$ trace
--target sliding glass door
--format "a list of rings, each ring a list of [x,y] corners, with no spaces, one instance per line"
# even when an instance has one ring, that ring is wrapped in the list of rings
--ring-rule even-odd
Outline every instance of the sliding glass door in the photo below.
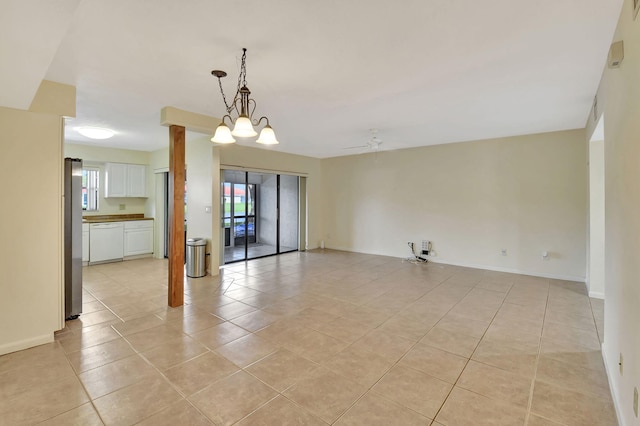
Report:
[[[222,186],[223,224],[223,235],[225,252],[224,263],[229,263],[298,250],[298,219],[299,191],[298,176],[293,176],[230,170],[225,170]]]

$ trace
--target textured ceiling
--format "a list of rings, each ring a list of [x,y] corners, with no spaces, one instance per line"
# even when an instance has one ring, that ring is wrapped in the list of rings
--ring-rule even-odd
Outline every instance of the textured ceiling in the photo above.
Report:
[[[354,154],[345,147],[366,144],[370,128],[378,128],[383,150],[552,131],[583,127],[599,82],[623,0],[397,0],[343,1],[255,0],[238,1],[170,0],[84,0],[80,1],[10,0],[3,19],[14,23],[2,29],[1,91],[7,93],[22,73],[22,92],[0,98],[3,106],[25,108],[42,78],[77,86],[77,117],[67,123],[67,141],[150,151],[168,146],[168,130],[159,125],[160,108],[170,106],[218,117],[224,115],[224,107],[212,69],[224,69],[230,74],[223,82],[229,97],[234,93],[242,47],[247,47],[247,82],[257,102],[256,114],[268,116],[281,144],[270,149],[318,157]],[[83,138],[73,128],[86,125],[111,127],[118,135],[100,143]],[[5,62],[26,56],[16,69],[9,69]],[[40,53],[32,46],[43,46]]]

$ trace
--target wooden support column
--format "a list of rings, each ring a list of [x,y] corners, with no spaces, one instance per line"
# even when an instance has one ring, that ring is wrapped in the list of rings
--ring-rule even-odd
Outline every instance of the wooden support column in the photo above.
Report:
[[[169,258],[168,285],[168,306],[173,307],[183,306],[184,301],[184,270],[185,248],[184,212],[185,182],[185,126],[170,125],[169,129],[170,133],[169,154]]]

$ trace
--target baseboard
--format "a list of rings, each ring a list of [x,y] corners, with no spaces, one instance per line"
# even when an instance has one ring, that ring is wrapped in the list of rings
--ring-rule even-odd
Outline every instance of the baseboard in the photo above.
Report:
[[[461,263],[445,261],[433,257],[429,257],[429,261],[448,265],[488,270],[492,271],[509,273],[546,278],[570,281],[585,282],[585,276],[578,276],[558,274],[550,274],[523,270],[512,268],[506,268],[494,266]]]
[[[605,296],[603,292],[599,292],[591,291],[589,293],[589,297],[592,298],[600,299],[604,300],[605,298]]]
[[[54,341],[54,336],[53,332],[48,334],[34,337],[18,341],[0,345],[0,355],[2,355],[26,349],[44,344],[49,343]]]
[[[604,343],[601,346],[601,352],[603,359],[604,363],[610,390],[618,422],[618,424],[621,424],[622,414],[620,409],[618,396],[617,394],[611,378],[611,372],[609,369],[609,363],[607,362],[606,353],[604,347]]]
[[[494,271],[539,277],[570,281],[585,282],[585,277],[583,276],[566,275],[558,274],[549,274],[543,273],[510,268],[506,268],[494,266],[453,262],[430,256],[428,256],[428,261],[430,262],[447,265]],[[357,251],[351,248],[336,246],[325,246],[326,249],[356,253],[360,253],[393,257],[398,257],[384,253]]]

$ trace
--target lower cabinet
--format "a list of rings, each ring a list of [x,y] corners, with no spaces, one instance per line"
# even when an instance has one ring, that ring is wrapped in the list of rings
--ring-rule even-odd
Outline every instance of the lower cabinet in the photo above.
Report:
[[[138,221],[131,221],[125,222],[124,237],[124,257],[137,255],[148,254],[153,253],[153,220],[140,220]]]

